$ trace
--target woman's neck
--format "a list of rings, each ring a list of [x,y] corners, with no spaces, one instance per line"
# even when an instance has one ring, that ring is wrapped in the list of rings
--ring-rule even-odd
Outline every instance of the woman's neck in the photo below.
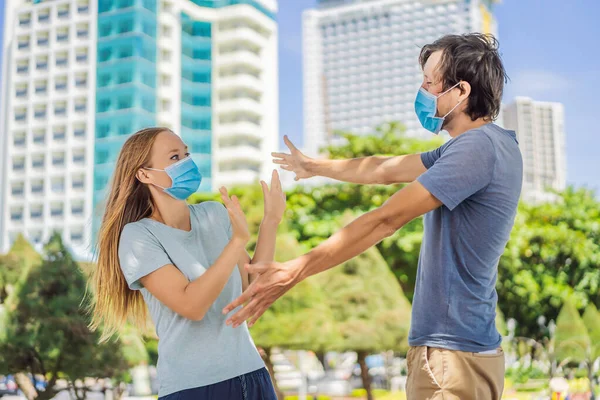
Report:
[[[186,202],[177,200],[171,198],[167,199],[154,198],[155,209],[150,218],[174,228],[187,231],[191,230],[190,211]]]

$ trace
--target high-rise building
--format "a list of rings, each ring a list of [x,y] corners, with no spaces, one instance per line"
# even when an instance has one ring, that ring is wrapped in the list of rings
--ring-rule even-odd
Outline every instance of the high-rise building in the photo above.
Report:
[[[0,163],[3,169],[0,192],[0,251],[5,251],[20,232],[35,244],[44,242],[53,231],[58,231],[76,253],[84,256],[90,253],[93,233],[99,224],[108,183],[122,144],[135,131],[148,126],[166,126],[182,136],[204,177],[199,191],[211,191],[223,185],[251,183],[269,177],[271,153],[278,148],[278,89],[276,0],[6,0],[1,112],[3,151]]]
[[[496,34],[497,28],[492,12],[493,5],[498,0],[319,0],[317,8],[305,11],[303,21],[304,83],[304,146],[308,154],[315,155],[321,147],[336,137],[335,132],[339,130],[362,134],[374,132],[374,128],[386,122],[399,121],[406,125],[409,134],[417,135],[424,132],[419,123],[414,112],[414,99],[423,79],[418,57],[421,47],[446,34],[476,32]]]
[[[505,106],[503,110],[503,124],[505,128],[516,131],[524,163],[524,174],[522,196],[524,200],[533,202],[550,200],[554,197],[547,189],[562,190],[566,187],[566,158],[564,124],[564,109],[562,103],[535,101],[526,97],[517,97],[515,101]]]

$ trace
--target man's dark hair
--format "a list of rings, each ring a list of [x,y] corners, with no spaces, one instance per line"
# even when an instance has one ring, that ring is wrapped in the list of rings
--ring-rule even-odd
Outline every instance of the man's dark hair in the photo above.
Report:
[[[500,111],[503,90],[507,77],[498,49],[499,44],[495,36],[476,33],[461,35],[447,35],[422,48],[419,59],[422,69],[431,55],[437,51],[443,51],[442,56],[438,69],[442,77],[444,91],[461,81],[469,82],[471,89],[466,112],[473,120],[483,117],[488,117],[493,120],[497,118]]]

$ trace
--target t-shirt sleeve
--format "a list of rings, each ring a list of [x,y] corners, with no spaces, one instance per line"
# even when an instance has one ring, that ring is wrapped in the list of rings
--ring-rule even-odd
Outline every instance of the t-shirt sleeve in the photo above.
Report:
[[[468,197],[485,188],[491,181],[493,175],[496,157],[493,143],[488,136],[479,132],[472,132],[453,139],[441,148],[441,153],[428,170],[417,179],[427,190],[451,210],[455,208]],[[425,159],[423,163],[427,166]]]
[[[141,289],[143,286],[140,281],[141,278],[168,264],[173,264],[162,246],[153,234],[143,226],[129,224],[124,227],[121,235],[118,252],[120,266],[130,289],[137,290]]]
[[[427,169],[431,168],[434,164],[439,158],[441,154],[443,146],[445,145],[443,145],[431,151],[427,152],[421,153],[421,160]]]

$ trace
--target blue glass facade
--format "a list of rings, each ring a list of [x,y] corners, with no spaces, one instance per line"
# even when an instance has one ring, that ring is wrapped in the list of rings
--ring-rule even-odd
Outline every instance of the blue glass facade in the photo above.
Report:
[[[211,96],[212,90],[212,24],[209,22],[194,20],[182,12],[181,17],[182,36],[181,61],[181,137],[188,146],[192,157],[198,166],[203,178],[199,191],[210,191],[212,182],[212,100]]]
[[[140,129],[156,125],[156,103],[157,15],[157,0],[98,0],[98,22],[96,110],[95,126],[94,205],[94,233],[99,225],[108,182],[113,173],[116,160],[123,144],[130,135]]]

